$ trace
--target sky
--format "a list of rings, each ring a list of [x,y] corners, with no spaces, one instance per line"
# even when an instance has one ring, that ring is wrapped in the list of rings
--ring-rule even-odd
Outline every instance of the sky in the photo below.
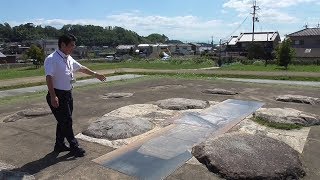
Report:
[[[211,42],[212,38],[215,43],[221,39],[225,41],[232,36],[237,36],[241,33],[246,32],[252,32],[252,10],[253,0],[143,0],[56,0],[52,1],[38,0],[0,0],[0,24],[8,23],[13,27],[21,24],[32,23],[43,27],[48,26],[52,26],[59,29],[66,24],[95,25],[104,27],[111,26],[119,26],[134,31],[143,37],[153,33],[165,34],[170,40],[180,40],[184,42]],[[259,21],[255,23],[255,32],[278,31],[281,37],[294,32],[301,30],[306,23],[310,27],[317,27],[320,22],[320,0],[256,0],[259,7],[257,14]]]

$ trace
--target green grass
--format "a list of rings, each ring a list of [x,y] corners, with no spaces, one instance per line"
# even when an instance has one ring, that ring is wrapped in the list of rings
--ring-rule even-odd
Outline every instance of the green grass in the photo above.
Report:
[[[206,63],[197,64],[189,61],[184,62],[186,63],[177,64],[164,61],[125,61],[127,62],[111,63],[88,63],[86,62],[82,64],[84,65],[95,70],[111,69],[120,68],[130,68],[149,69],[194,69],[201,68],[212,67],[212,64]]]
[[[200,74],[190,73],[166,73],[160,72],[162,73],[154,72],[136,72],[131,74],[148,75],[160,75],[174,77],[196,78],[237,78],[256,79],[262,79],[279,80],[283,80],[302,81],[314,81],[318,82],[320,81],[320,77],[307,77],[289,76],[266,76],[258,75],[260,76],[250,75],[242,75],[222,74],[221,75],[215,74],[204,74],[198,73]],[[125,73],[119,72],[114,74],[118,74],[116,75],[127,74]]]
[[[33,66],[31,66],[29,67],[18,68],[10,69],[0,70],[0,80],[9,79],[24,77],[27,77],[40,76],[44,75],[44,71],[43,67],[39,68],[38,69]]]
[[[177,64],[171,63],[164,61],[125,61],[127,62],[113,63],[105,63],[107,62],[99,63],[95,63],[83,62],[82,64],[93,70],[115,69],[116,68],[130,68],[151,69],[190,69],[203,68],[212,66],[211,64],[207,63],[199,63],[201,64],[192,63],[189,61],[184,62],[186,63]],[[43,66],[39,68],[38,69],[32,66],[32,67],[17,68],[13,69],[0,70],[0,80],[17,78],[24,77],[43,76],[44,74],[44,70]]]
[[[248,71],[280,71],[299,72],[320,72],[320,66],[312,65],[289,65],[287,70],[286,71],[284,67],[282,67],[275,65],[269,65],[265,67],[266,66],[252,65],[233,64],[229,65],[224,66],[218,70],[229,70]]]
[[[261,125],[267,126],[272,128],[285,130],[300,129],[304,126],[301,125],[292,124],[284,123],[280,123],[270,122],[265,120],[261,118],[252,118],[253,121]]]

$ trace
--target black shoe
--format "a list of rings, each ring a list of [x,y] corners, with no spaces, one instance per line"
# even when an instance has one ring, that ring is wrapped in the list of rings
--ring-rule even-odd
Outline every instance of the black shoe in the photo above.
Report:
[[[65,145],[66,144],[58,145],[56,144],[54,147],[54,152],[59,152],[57,153],[68,151],[70,151],[70,148]]]
[[[83,149],[79,147],[73,147],[75,148],[71,148],[70,151],[75,157],[83,157],[86,151]]]

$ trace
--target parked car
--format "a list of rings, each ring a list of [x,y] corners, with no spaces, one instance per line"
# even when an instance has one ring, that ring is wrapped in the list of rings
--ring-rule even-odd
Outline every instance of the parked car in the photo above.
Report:
[[[109,61],[113,61],[115,59],[114,56],[106,56],[105,60]]]

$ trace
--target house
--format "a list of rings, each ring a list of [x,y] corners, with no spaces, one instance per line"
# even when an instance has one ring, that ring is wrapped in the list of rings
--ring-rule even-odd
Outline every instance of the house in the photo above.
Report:
[[[119,56],[128,54],[132,54],[136,51],[134,51],[135,49],[135,45],[118,45],[116,48],[116,52],[117,56]]]
[[[194,53],[194,55],[199,55],[200,53],[200,49],[201,45],[196,43],[189,43],[190,46],[191,44],[191,48]]]
[[[320,28],[307,28],[287,35],[288,38],[292,40],[292,48],[294,48],[296,53],[296,58],[301,60],[310,59],[320,58]]]
[[[173,54],[180,55],[189,55],[194,54],[194,50],[193,52],[192,47],[190,44],[177,44],[175,49],[177,49],[173,52],[172,52]]]
[[[4,55],[4,54],[0,52],[0,64],[15,63],[16,63],[16,55]]]
[[[57,49],[58,49],[58,40],[56,39],[47,40],[41,39],[43,40],[38,40],[37,43],[38,44],[43,48],[46,56],[51,54],[52,53]]]
[[[231,53],[241,55],[246,55],[248,50],[248,48],[252,42],[253,42],[260,45],[264,50],[265,54],[270,55],[275,49],[281,41],[280,36],[278,32],[255,32],[254,35],[250,32],[251,33],[241,33],[238,37],[236,36],[232,36],[228,41],[226,44],[226,54]]]

